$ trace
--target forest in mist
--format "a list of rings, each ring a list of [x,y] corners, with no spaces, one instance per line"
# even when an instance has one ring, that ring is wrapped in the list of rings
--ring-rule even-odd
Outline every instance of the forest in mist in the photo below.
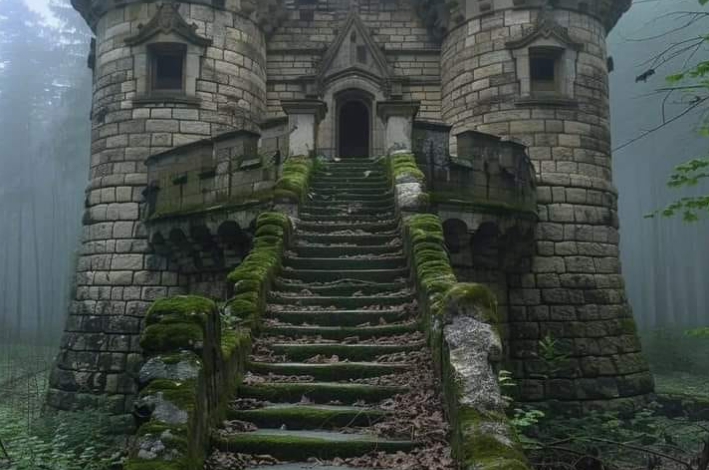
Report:
[[[86,63],[91,33],[66,0],[35,1],[31,5],[21,0],[0,0],[0,222],[0,344],[6,344],[19,338],[53,342],[61,333],[71,286],[72,267],[79,245],[84,190],[87,182],[90,124],[89,119],[91,80]],[[686,19],[671,12],[699,9],[696,0],[643,0],[634,5],[609,37],[610,53],[614,58],[615,70],[611,76],[615,185],[620,189],[621,250],[628,293],[639,325],[650,328],[663,325],[694,326],[705,321],[709,298],[705,284],[709,262],[709,250],[705,250],[707,221],[689,224],[675,218],[646,219],[645,215],[680,196],[664,184],[671,169],[682,161],[706,154],[707,139],[696,132],[701,113],[692,113],[626,146],[628,142],[661,123],[663,95],[653,92],[664,84],[664,77],[683,66],[684,55],[662,65],[648,82],[636,82],[635,77],[652,66],[652,57],[677,40],[706,33],[706,23],[700,21],[685,26]],[[683,105],[669,103],[668,114],[679,111]]]

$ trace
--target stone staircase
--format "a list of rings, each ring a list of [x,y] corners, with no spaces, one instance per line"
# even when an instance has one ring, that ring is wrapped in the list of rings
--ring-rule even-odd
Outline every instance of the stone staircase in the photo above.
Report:
[[[269,295],[263,330],[255,342],[246,377],[230,409],[225,426],[213,433],[212,443],[216,452],[272,456],[281,464],[248,467],[281,470],[352,468],[342,465],[361,456],[411,452],[422,445],[416,437],[391,435],[391,426],[384,425],[414,384],[426,389],[417,374],[432,372],[421,365],[422,355],[429,356],[416,319],[415,299],[401,241],[400,222],[395,213],[391,182],[380,165],[365,159],[321,164],[311,182],[309,200],[301,209],[293,243],[284,260],[284,266]]]

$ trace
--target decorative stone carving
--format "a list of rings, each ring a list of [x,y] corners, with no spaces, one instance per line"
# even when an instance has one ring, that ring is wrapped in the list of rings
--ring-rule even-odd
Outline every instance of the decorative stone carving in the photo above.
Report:
[[[158,6],[158,11],[146,25],[139,25],[139,32],[135,35],[125,39],[126,44],[132,46],[144,43],[160,33],[165,34],[174,33],[182,38],[189,43],[201,46],[207,46],[212,44],[212,40],[201,36],[196,33],[197,28],[196,24],[188,24],[179,13],[179,3],[163,3]]]

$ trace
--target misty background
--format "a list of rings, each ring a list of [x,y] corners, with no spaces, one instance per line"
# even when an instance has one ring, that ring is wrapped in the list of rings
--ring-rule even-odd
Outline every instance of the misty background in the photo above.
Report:
[[[91,34],[81,18],[71,8],[67,0],[0,0],[0,346],[22,339],[52,347],[61,335],[68,305],[74,262],[79,245],[84,194],[88,176],[91,82],[86,62]],[[628,294],[640,327],[676,326],[687,327],[706,324],[709,295],[706,284],[709,261],[707,221],[689,224],[677,219],[648,219],[643,217],[683,194],[664,185],[672,168],[683,161],[707,154],[707,139],[695,132],[702,113],[693,113],[629,145],[625,144],[662,122],[662,95],[653,92],[664,84],[664,77],[680,69],[686,57],[679,57],[661,67],[645,84],[634,79],[650,67],[646,62],[675,41],[706,33],[709,25],[702,21],[683,27],[688,20],[670,12],[700,10],[697,0],[638,0],[609,37],[610,54],[614,57],[615,70],[611,75],[611,98],[613,126],[615,182],[620,191],[621,251]],[[668,114],[682,110],[679,96],[668,104]],[[706,57],[705,49],[690,60]]]

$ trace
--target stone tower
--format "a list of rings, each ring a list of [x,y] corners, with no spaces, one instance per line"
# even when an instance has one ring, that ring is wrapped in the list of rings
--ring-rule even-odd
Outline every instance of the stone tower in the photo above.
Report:
[[[107,394],[116,413],[129,412],[136,389],[134,378],[141,359],[137,338],[146,307],[156,298],[177,293],[202,292],[239,260],[221,254],[216,263],[192,262],[189,270],[163,253],[182,250],[191,261],[207,250],[207,240],[225,239],[225,225],[211,231],[207,207],[191,202],[189,216],[184,209],[160,214],[180,223],[160,228],[151,197],[159,179],[186,197],[186,173],[168,172],[154,178],[148,174],[156,159],[199,174],[196,194],[209,194],[206,181],[223,171],[245,178],[255,193],[270,188],[266,172],[248,170],[248,158],[233,167],[223,137],[242,130],[258,138],[259,153],[319,154],[326,156],[378,155],[413,147],[429,178],[440,188],[437,174],[449,179],[451,162],[479,161],[480,138],[491,143],[501,177],[514,191],[518,169],[510,169],[504,149],[524,144],[533,165],[537,203],[529,210],[488,190],[482,196],[475,178],[461,180],[461,187],[471,189],[471,204],[455,205],[431,186],[432,206],[453,233],[446,240],[463,240],[466,249],[451,249],[461,277],[493,284],[506,316],[509,361],[525,400],[559,399],[575,407],[619,399],[635,400],[652,390],[652,381],[642,356],[625,293],[618,258],[617,195],[611,180],[607,60],[605,38],[631,0],[467,0],[461,3],[438,0],[200,0],[156,3],[139,0],[74,0],[74,5],[96,33],[89,62],[93,70],[92,153],[82,250],[77,269],[77,286],[57,364],[51,378],[50,405],[64,410],[91,402],[96,394]],[[539,341],[548,335],[569,357],[550,379],[538,357]],[[534,213],[528,237],[510,237],[507,228],[517,225],[518,213]],[[207,158],[190,156],[197,144],[213,150]],[[479,251],[489,250],[496,262],[480,263]]]

